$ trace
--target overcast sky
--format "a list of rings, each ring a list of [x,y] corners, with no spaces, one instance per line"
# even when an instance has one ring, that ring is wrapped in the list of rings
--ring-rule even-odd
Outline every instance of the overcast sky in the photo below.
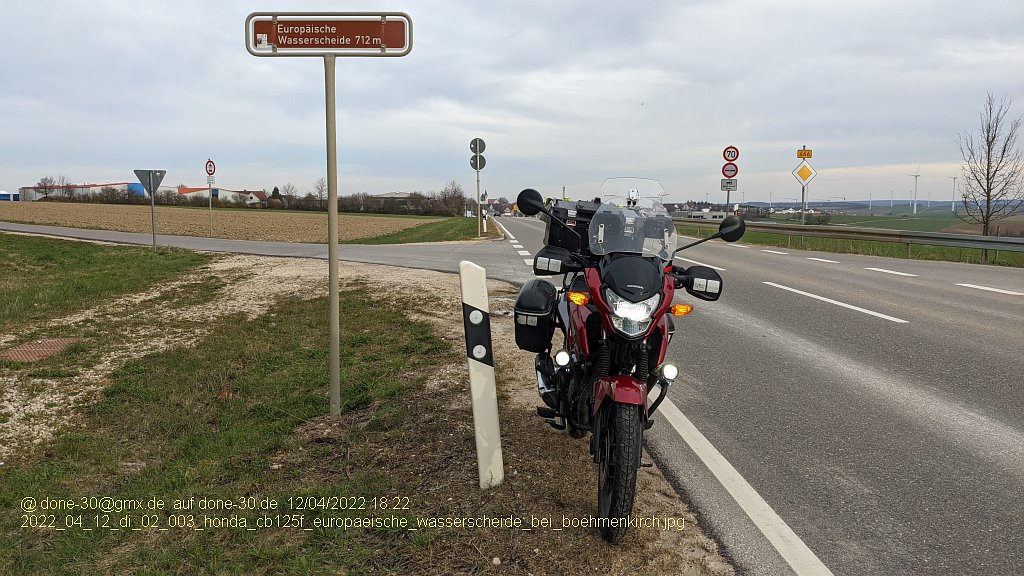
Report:
[[[723,147],[738,146],[739,186],[746,200],[799,198],[796,149],[806,144],[818,175],[809,188],[811,199],[909,197],[920,164],[919,198],[949,201],[959,158],[957,132],[976,129],[987,91],[1014,99],[1013,115],[1024,113],[1024,1],[792,1],[617,2],[283,1],[267,3],[185,0],[165,3],[93,0],[6,3],[0,19],[0,190],[33,185],[44,175],[65,175],[75,182],[134,181],[134,168],[166,169],[168,184],[205,185],[204,162],[210,157],[218,164],[217,184],[229,188],[268,188],[290,182],[305,193],[325,171],[324,63],[318,58],[256,58],[245,50],[244,20],[252,11],[404,11],[413,19],[414,49],[404,58],[338,58],[337,67],[340,192],[439,191],[450,179],[475,192],[468,142],[475,136],[487,141],[482,183],[492,197],[514,197],[524,186],[586,198],[606,176],[642,176],[661,179],[670,200],[725,200],[720,185]]]

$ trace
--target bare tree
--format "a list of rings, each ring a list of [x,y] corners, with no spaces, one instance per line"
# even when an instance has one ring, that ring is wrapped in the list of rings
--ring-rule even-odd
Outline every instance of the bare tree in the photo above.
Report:
[[[74,188],[69,178],[65,175],[61,175],[57,179],[55,183],[61,197],[66,200],[74,200],[75,192]]]
[[[962,132],[959,137],[959,145],[962,157],[961,172],[964,183],[962,204],[964,208],[964,214],[956,213],[962,220],[982,224],[983,235],[990,235],[992,222],[1009,216],[1019,209],[1024,201],[1024,154],[1017,144],[1022,121],[1021,115],[1015,118],[1008,117],[1011,101],[1005,96],[997,101],[990,92],[980,116],[981,124],[977,132]]]
[[[449,181],[438,197],[438,201],[440,205],[440,210],[444,215],[455,216],[462,214],[466,201],[465,195],[461,185],[454,180]]]
[[[46,176],[37,181],[36,188],[37,192],[41,193],[43,197],[48,199],[50,194],[53,192],[56,181],[52,176]]]
[[[325,178],[321,177],[314,182],[313,192],[318,200],[318,205],[320,210],[325,210],[326,206],[328,189],[327,183]]]

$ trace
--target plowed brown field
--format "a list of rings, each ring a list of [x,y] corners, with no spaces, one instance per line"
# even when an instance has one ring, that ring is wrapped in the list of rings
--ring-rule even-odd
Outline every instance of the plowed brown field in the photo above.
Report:
[[[149,206],[37,202],[1,202],[0,207],[0,220],[23,223],[144,233],[151,233],[151,214]],[[249,210],[213,210],[214,236],[218,238],[248,240],[323,243],[327,242],[327,221],[325,213],[292,212],[253,209]],[[436,221],[438,219],[351,215],[339,215],[339,240],[348,240],[378,236]],[[194,236],[208,236],[210,229],[210,216],[207,210],[191,208],[156,206],[156,225],[158,234]]]

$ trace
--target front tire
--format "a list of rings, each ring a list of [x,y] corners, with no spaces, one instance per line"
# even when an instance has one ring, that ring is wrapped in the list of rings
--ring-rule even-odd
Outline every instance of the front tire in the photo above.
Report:
[[[612,404],[603,417],[606,424],[600,432],[602,436],[602,453],[598,466],[598,509],[600,518],[610,520],[607,524],[601,527],[601,536],[610,543],[618,543],[626,533],[628,519],[632,510],[635,494],[637,470],[640,457],[643,427],[640,415],[640,406],[627,404]]]

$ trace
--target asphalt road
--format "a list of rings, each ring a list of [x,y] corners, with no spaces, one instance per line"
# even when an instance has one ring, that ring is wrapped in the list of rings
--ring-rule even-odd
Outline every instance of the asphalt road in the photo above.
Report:
[[[698,310],[681,320],[668,356],[681,370],[669,397],[834,574],[1023,574],[1024,564],[1024,271],[1016,269],[759,248],[712,241],[680,253],[680,257],[721,268],[726,290],[716,303],[694,302]],[[789,570],[758,530],[673,429],[660,421],[649,434],[649,447],[741,568],[749,574],[786,574]],[[532,253],[541,247],[542,227],[534,220],[500,219],[521,244]],[[1013,295],[960,284],[999,289]]]
[[[834,574],[1024,574],[1024,270],[747,247],[713,241],[683,252],[680,257],[721,268],[726,288],[718,303],[694,302],[697,311],[680,320],[668,356],[681,370],[670,399]],[[772,575],[792,573],[785,561],[693,450],[662,418],[648,435],[648,447],[744,573]],[[518,282],[534,277],[527,262],[542,244],[543,226],[534,219],[500,218],[516,241],[462,243],[457,245],[341,246],[341,259],[455,272],[460,260],[470,259],[487,268],[489,277]],[[158,236],[158,244],[205,250],[326,258],[326,246]],[[0,223],[1,228],[149,245],[152,237]]]

